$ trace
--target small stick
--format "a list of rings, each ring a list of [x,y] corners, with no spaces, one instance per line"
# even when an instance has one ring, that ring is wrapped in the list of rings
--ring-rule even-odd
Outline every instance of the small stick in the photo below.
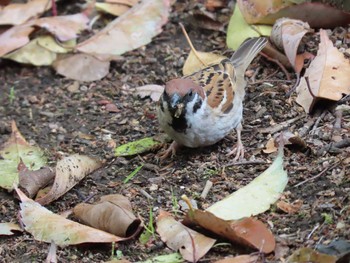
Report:
[[[262,160],[253,160],[251,161],[247,161],[235,162],[231,162],[226,165],[224,165],[224,168],[237,165],[243,165],[258,164],[266,164],[266,162]]]
[[[292,80],[290,78],[290,76],[288,72],[284,66],[279,60],[275,59],[272,58],[265,54],[266,53],[260,52],[260,54],[268,60],[273,62],[279,66],[286,76],[286,77],[288,81]]]
[[[322,113],[318,118],[315,123],[313,128],[310,133],[311,135],[314,134],[321,120],[322,119],[323,119],[326,114],[326,111],[323,111]]]
[[[202,64],[203,66],[207,66],[207,64],[202,61],[193,45],[184,27],[182,23],[179,23],[180,26],[184,35],[185,36],[188,43],[192,51],[197,58]]]
[[[336,167],[341,162],[336,162],[333,166],[327,167],[318,174],[301,182],[293,186],[293,187],[297,187],[306,183],[307,182],[311,181],[318,178],[319,177],[329,170],[330,170]]]
[[[209,180],[207,180],[204,188],[201,194],[201,198],[205,199],[207,196],[210,190],[213,185],[213,184],[214,183]]]

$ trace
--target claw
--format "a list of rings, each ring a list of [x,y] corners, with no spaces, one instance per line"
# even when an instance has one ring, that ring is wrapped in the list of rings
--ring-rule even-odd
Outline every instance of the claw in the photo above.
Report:
[[[242,126],[243,125],[239,124],[236,129],[237,135],[237,142],[235,146],[230,152],[226,154],[226,156],[230,156],[234,154],[236,154],[235,158],[234,156],[234,161],[245,158],[244,157],[244,153],[245,153],[243,144],[241,140],[241,136]]]
[[[180,148],[180,145],[174,141],[173,141],[171,145],[165,150],[161,152],[158,156],[160,159],[160,160],[164,160],[170,157],[174,157],[176,155],[176,151]]]

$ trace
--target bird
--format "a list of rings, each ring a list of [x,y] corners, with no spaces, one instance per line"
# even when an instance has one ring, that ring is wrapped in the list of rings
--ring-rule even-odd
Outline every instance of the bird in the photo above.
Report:
[[[160,159],[162,160],[175,155],[177,150],[182,146],[193,148],[208,146],[216,143],[229,134],[234,128],[237,133],[237,142],[235,146],[227,155],[230,156],[235,154],[234,160],[244,158],[244,147],[241,139],[243,106],[243,102],[247,83],[244,77],[247,68],[260,51],[264,48],[267,43],[267,39],[262,37],[251,38],[242,43],[234,53],[230,59],[223,59],[220,63],[208,66],[192,74],[170,80],[166,84],[163,92],[157,104],[157,112],[159,124],[161,128],[173,141],[169,148],[160,154]]]

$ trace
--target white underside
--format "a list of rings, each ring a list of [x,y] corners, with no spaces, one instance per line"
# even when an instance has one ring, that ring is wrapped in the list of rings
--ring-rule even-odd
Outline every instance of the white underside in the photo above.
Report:
[[[227,114],[221,113],[221,108],[213,109],[207,106],[206,102],[202,102],[202,107],[193,114],[193,106],[196,100],[194,100],[186,105],[187,109],[187,121],[188,127],[185,134],[177,132],[167,123],[171,123],[171,117],[165,102],[163,102],[164,112],[162,112],[158,107],[158,117],[161,128],[174,140],[179,144],[192,148],[211,145],[216,143],[230,133],[235,128],[239,125],[242,119],[242,99],[236,93],[231,111]]]

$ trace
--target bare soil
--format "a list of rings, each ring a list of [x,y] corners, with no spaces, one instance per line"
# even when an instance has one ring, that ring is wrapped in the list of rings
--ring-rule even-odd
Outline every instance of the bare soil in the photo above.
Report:
[[[56,213],[70,209],[91,195],[91,203],[103,195],[117,193],[127,196],[132,203],[134,211],[147,224],[149,220],[150,207],[156,216],[160,209],[173,211],[172,195],[178,199],[184,194],[195,200],[200,208],[205,208],[248,183],[268,167],[277,153],[267,154],[262,151],[268,140],[279,132],[262,133],[261,130],[292,120],[284,129],[297,134],[307,143],[307,148],[285,147],[285,166],[289,176],[289,182],[282,199],[290,203],[300,199],[304,205],[296,212],[288,214],[275,207],[257,217],[269,225],[278,242],[279,257],[285,258],[299,247],[314,247],[318,244],[326,244],[335,239],[350,239],[350,180],[349,146],[330,150],[326,146],[333,142],[349,138],[350,116],[345,114],[341,119],[342,129],[334,129],[336,118],[334,106],[320,108],[312,115],[308,115],[295,101],[295,93],[289,99],[285,94],[294,84],[295,76],[289,81],[277,65],[259,56],[251,65],[247,74],[249,82],[245,102],[242,139],[246,149],[246,159],[251,162],[232,165],[232,159],[225,155],[237,139],[234,133],[213,146],[199,149],[183,149],[176,156],[161,163],[157,162],[156,151],[129,158],[114,158],[113,151],[115,146],[160,133],[155,110],[156,103],[148,99],[141,99],[134,95],[133,88],[146,84],[163,84],[168,80],[181,75],[183,64],[190,50],[177,22],[184,22],[191,38],[198,50],[225,53],[225,33],[197,28],[191,21],[191,12],[197,8],[197,4],[177,2],[165,30],[146,46],[125,54],[122,60],[113,63],[109,75],[102,80],[89,83],[79,83],[59,76],[50,68],[21,65],[0,59],[0,136],[0,144],[8,139],[10,132],[10,121],[15,120],[21,132],[28,141],[36,144],[46,151],[54,164],[63,154],[80,153],[95,156],[105,161],[105,167],[90,175],[60,199],[46,207]],[[0,262],[44,262],[48,251],[48,244],[36,241],[29,233],[0,238]],[[58,249],[59,262],[102,262],[111,258],[111,245],[95,245],[71,246]],[[127,259],[134,262],[170,252],[157,235],[147,245],[143,245],[136,239],[118,244],[118,248]],[[0,222],[17,222],[18,202],[11,193],[0,189]],[[199,262],[210,262],[226,256],[254,252],[235,244],[215,247]],[[350,32],[350,28],[338,28],[331,31],[332,41],[340,48],[350,48],[349,33],[345,37],[341,31]],[[208,179],[215,183],[206,199],[201,199],[200,195]],[[133,179],[125,185],[122,180],[141,164],[145,164]],[[221,20],[228,22],[230,13],[229,9],[216,11]],[[119,112],[108,112],[104,105],[106,99],[117,106]],[[309,49],[315,51],[319,40],[312,36],[307,44]],[[267,262],[280,262],[273,253],[266,258]],[[15,92],[13,100],[9,96],[12,86]],[[148,193],[153,199],[147,198],[143,192]]]

